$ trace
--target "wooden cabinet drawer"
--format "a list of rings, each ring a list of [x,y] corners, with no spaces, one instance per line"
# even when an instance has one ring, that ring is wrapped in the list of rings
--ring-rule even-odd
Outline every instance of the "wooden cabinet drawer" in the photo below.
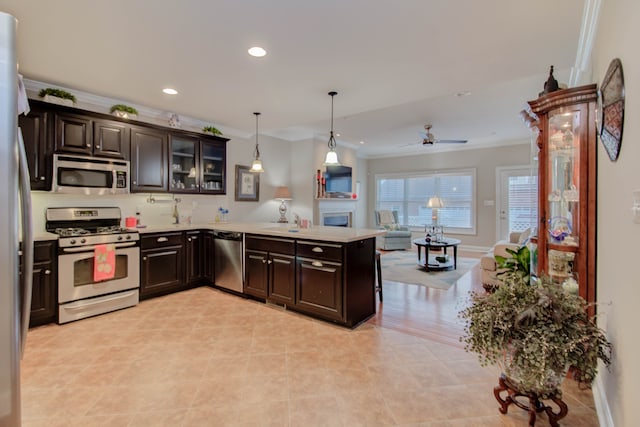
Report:
[[[166,247],[171,246],[181,246],[183,243],[183,236],[182,232],[172,232],[168,233],[162,233],[146,235],[141,236],[141,249],[149,249]]]
[[[42,242],[44,241],[34,242],[34,262],[51,262],[55,257],[55,251],[56,241],[50,241]]]
[[[321,243],[310,241],[297,241],[297,256],[299,257],[312,258],[342,262],[343,252],[343,246],[339,244],[331,244],[323,242]]]
[[[290,255],[295,255],[295,244],[293,239],[266,238],[253,236],[247,236],[245,239],[245,245],[247,249],[267,251],[273,253],[278,253]]]

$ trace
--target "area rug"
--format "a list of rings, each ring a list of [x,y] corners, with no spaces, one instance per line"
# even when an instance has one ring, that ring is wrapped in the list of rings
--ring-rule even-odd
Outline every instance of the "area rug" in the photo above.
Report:
[[[461,277],[479,262],[479,259],[457,257],[457,269],[453,270],[435,271],[426,271],[421,267],[417,265],[417,253],[414,251],[394,251],[381,254],[382,276],[383,280],[410,284],[416,284],[432,288],[447,290]]]

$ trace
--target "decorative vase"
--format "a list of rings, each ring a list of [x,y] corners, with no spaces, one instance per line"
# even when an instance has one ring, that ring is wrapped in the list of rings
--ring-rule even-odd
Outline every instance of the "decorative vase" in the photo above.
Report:
[[[62,98],[50,95],[45,95],[42,99],[46,102],[66,106],[73,107],[74,103],[74,101],[70,99]]]
[[[117,110],[112,112],[112,114],[117,117],[130,119],[134,119],[137,118],[137,114],[129,113],[125,111],[121,111]]]

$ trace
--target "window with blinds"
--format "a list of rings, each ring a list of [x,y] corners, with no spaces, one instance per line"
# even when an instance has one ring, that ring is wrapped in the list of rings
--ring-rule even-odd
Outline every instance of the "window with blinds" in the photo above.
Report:
[[[376,175],[376,210],[397,210],[400,224],[412,227],[423,227],[432,223],[432,208],[427,207],[428,199],[438,195],[443,201],[444,207],[438,209],[438,224],[444,226],[447,232],[461,234],[475,234],[476,221],[475,202],[475,189],[476,169],[466,169],[464,170],[452,170],[444,172],[424,172],[412,174],[392,174]]]

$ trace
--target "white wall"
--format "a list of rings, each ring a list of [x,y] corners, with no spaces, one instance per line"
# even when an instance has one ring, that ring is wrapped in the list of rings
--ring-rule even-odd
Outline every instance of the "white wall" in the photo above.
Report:
[[[640,239],[640,224],[633,223],[630,208],[632,204],[632,191],[640,188],[640,170],[638,163],[640,156],[640,130],[637,119],[640,115],[640,58],[636,41],[640,38],[640,28],[637,21],[640,16],[640,3],[636,0],[603,0],[593,56],[594,81],[600,84],[611,60],[617,57],[621,59],[624,73],[626,95],[623,139],[619,159],[615,163],[610,161],[602,145],[598,143],[597,259],[597,293],[599,320],[613,346],[613,363],[610,372],[602,370],[598,380],[603,387],[608,408],[598,411],[603,425],[613,425],[627,427],[640,425],[640,413],[637,408],[640,397],[640,365],[637,358],[640,353],[639,335],[636,325],[640,300],[640,281],[636,267],[638,263],[638,243]]]
[[[368,211],[372,213],[375,209],[376,192],[375,178],[376,174],[401,172],[442,171],[449,169],[476,168],[476,179],[477,199],[476,204],[477,214],[476,235],[457,235],[462,241],[464,246],[485,248],[491,246],[495,243],[496,229],[496,206],[484,206],[484,200],[496,200],[496,168],[502,166],[522,165],[530,163],[530,143],[523,144],[494,148],[468,150],[426,154],[407,157],[372,159],[368,160],[367,199]],[[375,227],[375,219],[370,214],[368,226]]]

